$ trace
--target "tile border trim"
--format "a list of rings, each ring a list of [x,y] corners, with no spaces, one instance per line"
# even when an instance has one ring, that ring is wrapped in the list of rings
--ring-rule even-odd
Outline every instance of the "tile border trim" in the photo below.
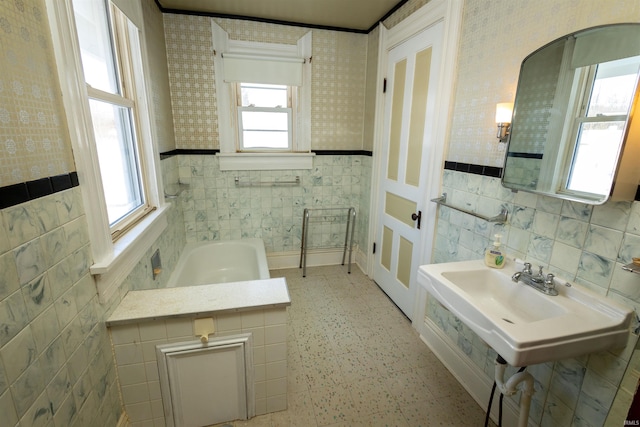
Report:
[[[160,154],[160,159],[163,160],[178,155],[216,155],[220,153],[220,149],[176,149],[161,153]],[[362,150],[311,150],[311,152],[317,155],[352,155],[372,156],[372,151]]]
[[[79,186],[78,176],[76,170],[68,173],[15,184],[2,187],[0,187],[0,209],[3,209],[36,199]]]

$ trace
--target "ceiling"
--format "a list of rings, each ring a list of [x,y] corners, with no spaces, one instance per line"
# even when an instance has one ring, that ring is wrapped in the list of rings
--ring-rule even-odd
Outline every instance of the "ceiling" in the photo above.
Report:
[[[225,17],[243,18],[271,22],[296,24],[306,26],[358,32],[367,32],[371,29],[384,17],[408,0],[156,0],[163,12],[198,14]]]

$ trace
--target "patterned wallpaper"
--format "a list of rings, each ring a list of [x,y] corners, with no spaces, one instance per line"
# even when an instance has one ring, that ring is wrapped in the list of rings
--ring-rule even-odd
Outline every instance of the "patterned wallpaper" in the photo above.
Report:
[[[312,148],[328,150],[357,150],[363,148],[363,132],[365,81],[367,58],[367,35],[320,30],[313,30],[312,93]],[[210,18],[195,16],[164,14],[165,33],[176,139],[176,148],[187,149],[219,149],[215,83],[214,78],[211,25]],[[305,28],[239,20],[219,19],[214,20],[228,33],[231,39],[293,44],[310,30]]]
[[[59,92],[57,88],[57,73],[50,43],[49,30],[43,1],[3,1],[0,13],[0,116],[0,187],[70,172],[75,170]]]

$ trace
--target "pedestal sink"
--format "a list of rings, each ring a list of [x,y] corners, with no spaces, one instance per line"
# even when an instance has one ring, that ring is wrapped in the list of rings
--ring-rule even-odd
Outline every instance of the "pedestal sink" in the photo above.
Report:
[[[632,310],[612,300],[596,294],[581,286],[560,284],[556,288],[560,295],[549,296],[521,283],[512,282],[511,277],[516,271],[515,262],[509,261],[503,270],[487,268],[481,260],[426,265],[419,267],[418,283],[470,328],[510,364],[517,367],[569,358],[589,353],[626,346],[632,314]]]

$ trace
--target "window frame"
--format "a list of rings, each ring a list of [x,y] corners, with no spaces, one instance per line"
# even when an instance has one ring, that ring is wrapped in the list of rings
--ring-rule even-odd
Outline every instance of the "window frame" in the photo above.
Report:
[[[120,285],[168,225],[167,214],[170,205],[164,202],[162,180],[159,168],[159,156],[155,142],[155,130],[152,125],[153,105],[150,89],[146,84],[150,79],[143,27],[141,4],[135,2],[119,8],[137,30],[136,34],[139,44],[138,56],[129,58],[133,69],[142,71],[132,73],[136,91],[132,101],[137,107],[134,119],[134,124],[142,149],[138,160],[144,164],[143,172],[146,179],[148,208],[146,213],[120,232],[115,240],[110,229],[100,173],[89,104],[90,92],[85,82],[74,16],[72,0],[44,0],[50,27],[55,59],[69,133],[74,155],[88,228],[93,262],[89,269],[95,280],[100,303],[107,303],[117,294]],[[107,4],[118,6],[119,0],[107,0]]]
[[[287,106],[277,107],[244,106],[242,102],[242,85],[247,83],[235,83],[235,95],[237,114],[237,152],[248,153],[279,153],[296,152],[294,144],[295,140],[295,107],[294,103],[295,97],[292,95],[297,91],[295,87],[290,86],[286,86],[287,98]],[[268,147],[256,148],[244,147],[244,129],[242,117],[242,112],[270,112],[287,113],[287,135],[288,145],[284,148],[272,148]]]
[[[578,196],[585,199],[597,199],[603,195],[596,193],[591,193],[569,188],[571,177],[574,170],[574,161],[580,147],[580,135],[583,124],[602,123],[620,121],[628,122],[630,118],[630,110],[625,114],[588,116],[592,94],[597,76],[598,64],[587,66],[572,71],[574,85],[578,88],[576,92],[577,96],[571,97],[564,127],[570,131],[565,133],[563,145],[565,152],[561,178],[559,183],[558,193],[571,196]],[[619,144],[623,144],[624,135]]]
[[[312,169],[315,154],[311,152],[311,89],[312,30],[298,40],[297,45],[287,45],[272,43],[252,42],[237,40],[230,40],[228,33],[212,20],[214,67],[217,103],[219,142],[220,140],[219,166],[221,171],[242,170],[283,170]],[[296,56],[304,58],[302,85],[292,87],[293,109],[292,115],[294,132],[292,146],[292,151],[249,151],[239,152],[238,147],[238,121],[235,83],[229,83],[224,80],[224,67],[222,57],[225,52],[238,52],[246,55],[269,56],[286,56],[296,51]]]

